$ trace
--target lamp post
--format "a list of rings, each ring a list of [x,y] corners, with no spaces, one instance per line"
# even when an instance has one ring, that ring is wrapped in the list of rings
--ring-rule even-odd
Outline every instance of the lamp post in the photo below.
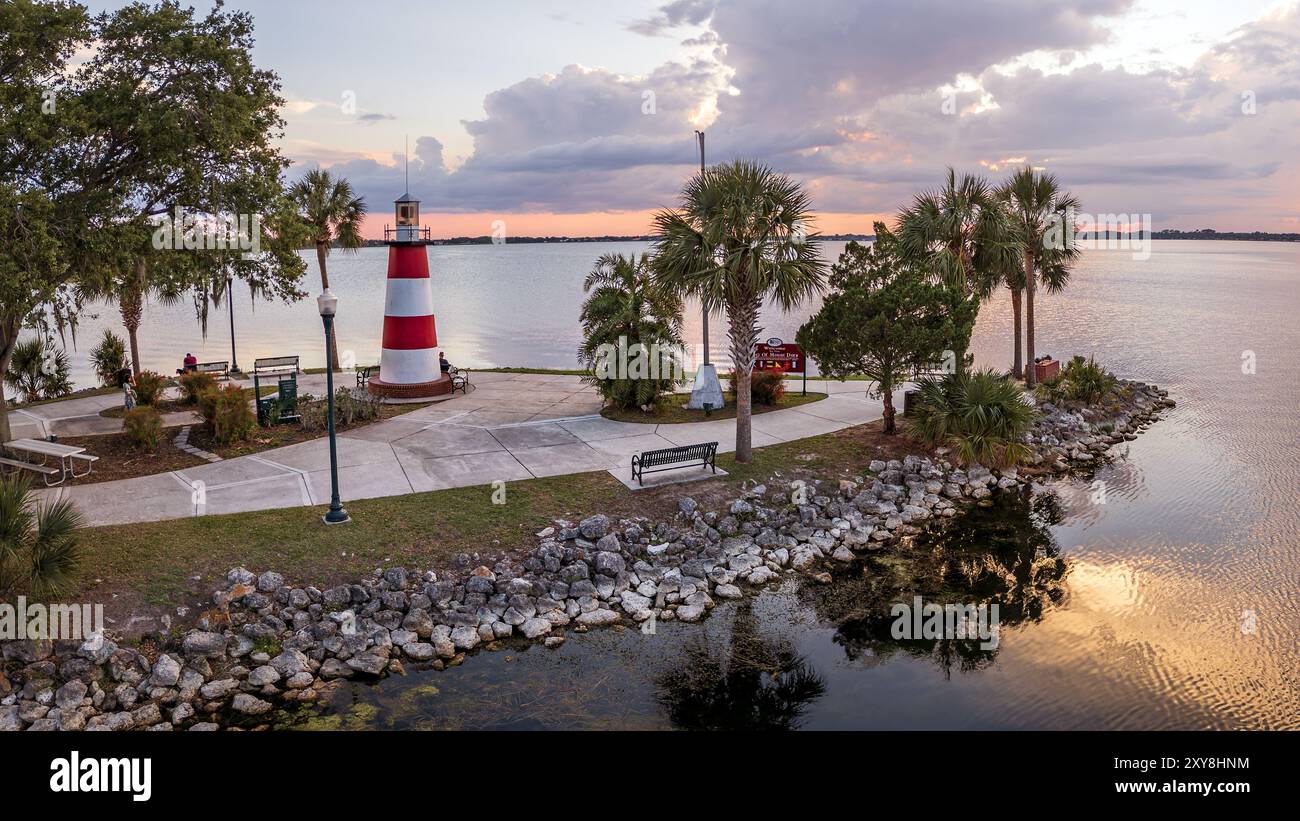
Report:
[[[233,279],[228,273],[227,278],[226,296],[228,304],[230,328],[231,334],[231,361],[230,372],[236,374],[240,373],[236,355],[235,333],[235,329],[233,307]]]
[[[709,321],[710,305],[707,299],[701,295],[703,342],[703,362],[697,369],[690,397],[685,407],[689,409],[704,409],[707,417],[711,410],[724,408],[725,404],[724,398],[714,365],[709,361]],[[695,130],[700,152],[700,172],[702,176],[705,172],[704,143],[704,131]]]
[[[329,444],[331,480],[331,499],[329,511],[322,517],[325,524],[336,524],[350,522],[350,517],[341,505],[338,482],[334,405],[334,394],[332,368],[328,362],[334,317],[337,310],[338,298],[327,288],[317,298],[319,312],[323,321],[326,345],[327,367],[327,420]]]

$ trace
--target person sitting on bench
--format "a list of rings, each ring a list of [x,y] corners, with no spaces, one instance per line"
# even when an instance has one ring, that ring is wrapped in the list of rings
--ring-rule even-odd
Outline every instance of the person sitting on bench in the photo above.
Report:
[[[183,360],[183,368],[176,371],[177,375],[181,375],[197,370],[198,359],[191,353],[187,352]]]
[[[444,353],[440,351],[439,356],[439,363],[441,374],[448,374],[452,368],[451,363],[446,358]]]

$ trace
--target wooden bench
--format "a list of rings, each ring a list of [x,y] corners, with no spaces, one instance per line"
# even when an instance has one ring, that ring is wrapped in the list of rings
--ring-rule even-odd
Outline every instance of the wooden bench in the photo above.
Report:
[[[644,473],[654,473],[697,464],[701,467],[711,467],[716,474],[716,453],[718,442],[710,442],[642,452],[640,455],[632,455],[632,476],[642,485]]]
[[[254,359],[254,372],[266,375],[291,372],[295,374],[300,373],[299,356],[294,355],[290,356],[268,357]]]
[[[38,465],[5,457],[0,457],[0,464],[7,467],[35,472],[43,475],[46,486],[54,486],[60,484],[64,479],[63,469],[51,467],[44,465]],[[50,481],[51,476],[59,477],[56,481]]]
[[[199,363],[194,366],[194,372],[214,374],[218,380],[229,380],[229,365],[228,361],[212,361],[214,362]]]

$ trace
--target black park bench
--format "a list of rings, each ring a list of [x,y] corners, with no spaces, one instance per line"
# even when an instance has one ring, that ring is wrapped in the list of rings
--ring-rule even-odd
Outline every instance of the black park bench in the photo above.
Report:
[[[193,369],[195,372],[212,374],[219,381],[225,381],[229,379],[229,368],[228,361],[212,361],[214,362],[197,363]]]
[[[643,484],[644,474],[664,471],[697,464],[701,467],[710,467],[716,473],[716,452],[719,442],[709,442],[648,451],[632,456],[632,476],[637,479],[638,484]]]

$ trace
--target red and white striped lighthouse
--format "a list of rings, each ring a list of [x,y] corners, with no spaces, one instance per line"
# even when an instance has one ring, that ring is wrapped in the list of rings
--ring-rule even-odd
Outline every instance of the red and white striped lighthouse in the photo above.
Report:
[[[419,203],[408,192],[395,202],[396,228],[385,228],[385,241],[389,247],[387,282],[380,373],[369,380],[370,393],[389,398],[416,398],[443,395],[451,392],[450,378],[440,372],[431,283],[425,246],[431,242],[428,229],[421,229],[419,222]]]

